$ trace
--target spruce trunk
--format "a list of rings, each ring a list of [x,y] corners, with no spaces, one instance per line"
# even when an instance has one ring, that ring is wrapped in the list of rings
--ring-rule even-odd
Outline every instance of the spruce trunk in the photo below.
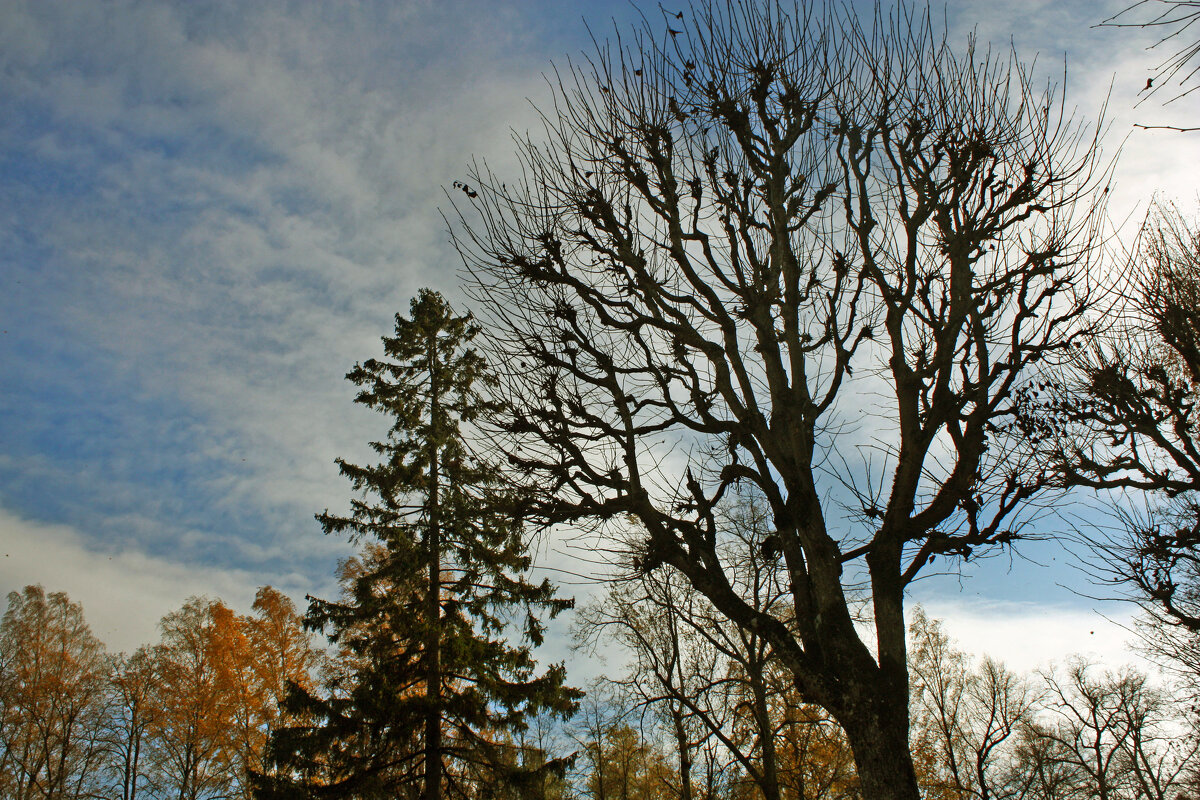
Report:
[[[437,424],[439,413],[440,389],[436,371],[431,366],[430,395],[430,425],[429,486],[428,493],[429,513],[427,539],[428,592],[426,613],[428,625],[426,640],[427,673],[426,677],[428,708],[425,724],[425,785],[424,800],[441,800],[442,765],[440,629],[440,574],[441,570],[439,484],[439,446]],[[436,333],[428,342],[429,361],[431,365],[437,364]]]

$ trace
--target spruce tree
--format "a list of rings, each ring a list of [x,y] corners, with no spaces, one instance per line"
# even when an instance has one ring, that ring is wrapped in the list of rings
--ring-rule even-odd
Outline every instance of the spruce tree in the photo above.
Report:
[[[392,418],[387,438],[371,444],[381,461],[368,467],[337,461],[357,493],[347,516],[326,512],[317,516],[327,533],[346,534],[363,545],[363,554],[342,569],[343,596],[338,602],[310,599],[308,625],[325,631],[343,656],[322,697],[295,688],[288,710],[311,722],[277,732],[271,746],[280,777],[259,778],[258,797],[397,797],[439,800],[444,797],[486,797],[565,765],[555,759],[526,770],[503,743],[536,713],[571,714],[581,693],[564,685],[565,670],[558,664],[537,675],[530,650],[542,642],[541,611],[552,617],[571,605],[546,580],[536,585],[525,578],[531,564],[517,509],[520,492],[506,485],[498,469],[479,458],[467,441],[476,421],[496,408],[482,393],[491,381],[484,358],[469,345],[480,330],[469,315],[456,316],[440,294],[423,289],[411,304],[410,319],[397,314],[395,335],[384,339],[386,358],[358,364],[346,377],[362,389],[355,400]],[[504,635],[516,625],[524,631],[520,646],[510,643]]]

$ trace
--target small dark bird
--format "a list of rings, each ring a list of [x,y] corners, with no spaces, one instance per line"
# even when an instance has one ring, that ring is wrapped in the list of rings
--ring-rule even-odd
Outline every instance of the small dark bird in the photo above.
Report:
[[[675,17],[680,20],[682,20],[684,16],[683,12],[679,12],[675,14]]]
[[[643,72],[641,69],[636,69],[633,71],[634,75],[639,77],[642,76]]]
[[[683,31],[672,29],[673,28],[668,28],[668,33],[673,37],[678,36]]]
[[[1148,90],[1152,88],[1153,78],[1148,78],[1146,84],[1146,85],[1142,91],[1144,91]]]

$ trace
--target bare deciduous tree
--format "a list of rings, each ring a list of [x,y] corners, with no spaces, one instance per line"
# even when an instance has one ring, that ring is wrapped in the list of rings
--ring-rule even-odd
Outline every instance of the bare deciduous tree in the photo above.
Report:
[[[586,643],[597,647],[616,639],[631,653],[626,674],[615,681],[644,708],[653,711],[674,740],[680,783],[674,795],[686,800],[717,797],[720,791],[743,791],[770,800],[786,797],[809,800],[834,796],[856,781],[840,727],[816,708],[799,700],[790,681],[786,680],[766,638],[729,622],[675,571],[655,570],[612,582],[604,601],[583,610],[579,632]],[[785,618],[787,609],[778,554],[761,545],[771,532],[765,504],[751,495],[734,497],[717,511],[726,536],[723,553],[738,593],[756,609]]]
[[[559,73],[544,144],[523,140],[524,179],[510,186],[481,168],[470,180],[455,237],[489,313],[500,365],[508,367],[507,458],[540,492],[527,511],[544,524],[595,522],[601,534],[641,530],[637,560],[642,570],[677,569],[728,621],[766,638],[802,697],[828,710],[847,732],[867,798],[917,798],[908,742],[904,591],[932,559],[960,558],[1019,539],[1022,509],[1055,481],[1035,460],[1025,433],[1012,428],[1015,386],[1086,338],[1087,281],[1096,217],[1097,132],[1067,117],[1055,88],[1039,89],[1020,61],[968,45],[957,55],[925,16],[906,7],[862,21],[843,6],[754,4],[702,4],[689,22],[672,14],[598,50],[584,65]],[[786,615],[756,608],[737,591],[724,558],[714,509],[741,482],[766,498],[773,532],[761,543],[781,557],[788,593]],[[872,454],[860,469],[833,469],[854,445]],[[872,631],[865,639],[856,622],[857,600],[864,600]]]
[[[926,791],[955,797],[988,800],[1017,796],[1012,773],[1020,730],[1031,721],[1038,694],[1020,677],[987,656],[974,669],[966,655],[956,650],[938,621],[929,619],[919,607],[914,611],[911,629],[913,640],[913,697],[916,746],[929,748],[936,754],[930,761],[933,767],[926,779]]]
[[[1027,756],[1039,752],[1057,765],[1063,794],[1112,800],[1129,797],[1162,800],[1181,797],[1189,779],[1188,770],[1197,751],[1197,740],[1180,729],[1167,695],[1149,683],[1145,675],[1128,669],[1098,674],[1094,666],[1083,660],[1074,660],[1063,673],[1047,672],[1042,675],[1048,690],[1045,719],[1029,731]]]
[[[509,461],[538,491],[527,512],[546,525],[591,523],[603,537],[636,534],[639,569],[675,569],[727,619],[767,641],[802,697],[827,709],[848,734],[866,798],[917,798],[918,789],[910,756],[904,598],[908,586],[934,558],[965,558],[1019,539],[1023,509],[1053,484],[1023,431],[1011,429],[1015,388],[1086,338],[1087,280],[1097,218],[1095,130],[1067,116],[1055,87],[1041,88],[1016,57],[968,45],[956,54],[924,13],[905,6],[861,21],[842,5],[701,3],[690,20],[674,13],[604,45],[582,64],[557,73],[543,141],[521,140],[524,176],[511,184],[479,168],[468,181],[454,236],[483,297],[510,396],[503,440]],[[715,509],[738,483],[764,496],[772,531],[760,544],[780,557],[788,595],[786,614],[755,608],[732,581]],[[856,625],[860,600],[871,633]],[[851,469],[854,446],[867,456]]]

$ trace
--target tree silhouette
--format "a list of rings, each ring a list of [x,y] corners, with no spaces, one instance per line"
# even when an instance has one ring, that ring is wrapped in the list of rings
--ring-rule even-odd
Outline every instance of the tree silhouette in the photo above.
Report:
[[[1200,431],[1200,252],[1200,232],[1173,205],[1157,204],[1147,217],[1133,261],[1126,270],[1122,305],[1114,310],[1111,330],[1084,350],[1062,380],[1044,384],[1040,397],[1025,397],[1027,425],[1049,441],[1065,484],[1111,492],[1118,519],[1116,532],[1084,531],[1079,536],[1094,555],[1089,564],[1099,580],[1113,584],[1148,612],[1144,641],[1150,651],[1186,674],[1200,674]]]
[[[919,794],[908,746],[908,681],[903,605],[907,587],[935,558],[953,563],[1018,539],[1035,499],[1056,485],[1029,436],[1014,427],[1014,390],[1091,334],[1082,317],[1089,305],[1088,276],[1097,213],[1095,130],[1064,116],[1061,95],[1039,87],[1017,59],[968,46],[956,54],[924,13],[904,5],[861,21],[842,4],[699,3],[690,22],[649,21],[558,76],[544,141],[522,140],[523,176],[508,181],[480,167],[469,178],[478,198],[461,198],[455,235],[497,343],[509,404],[499,436],[510,460],[535,490],[532,512],[543,525],[581,525],[632,550],[626,564],[678,570],[726,619],[765,638],[804,699],[824,707],[847,732],[865,797],[914,799]],[[771,531],[760,544],[783,560],[787,615],[756,608],[737,590],[714,509],[741,482],[763,496]]]

